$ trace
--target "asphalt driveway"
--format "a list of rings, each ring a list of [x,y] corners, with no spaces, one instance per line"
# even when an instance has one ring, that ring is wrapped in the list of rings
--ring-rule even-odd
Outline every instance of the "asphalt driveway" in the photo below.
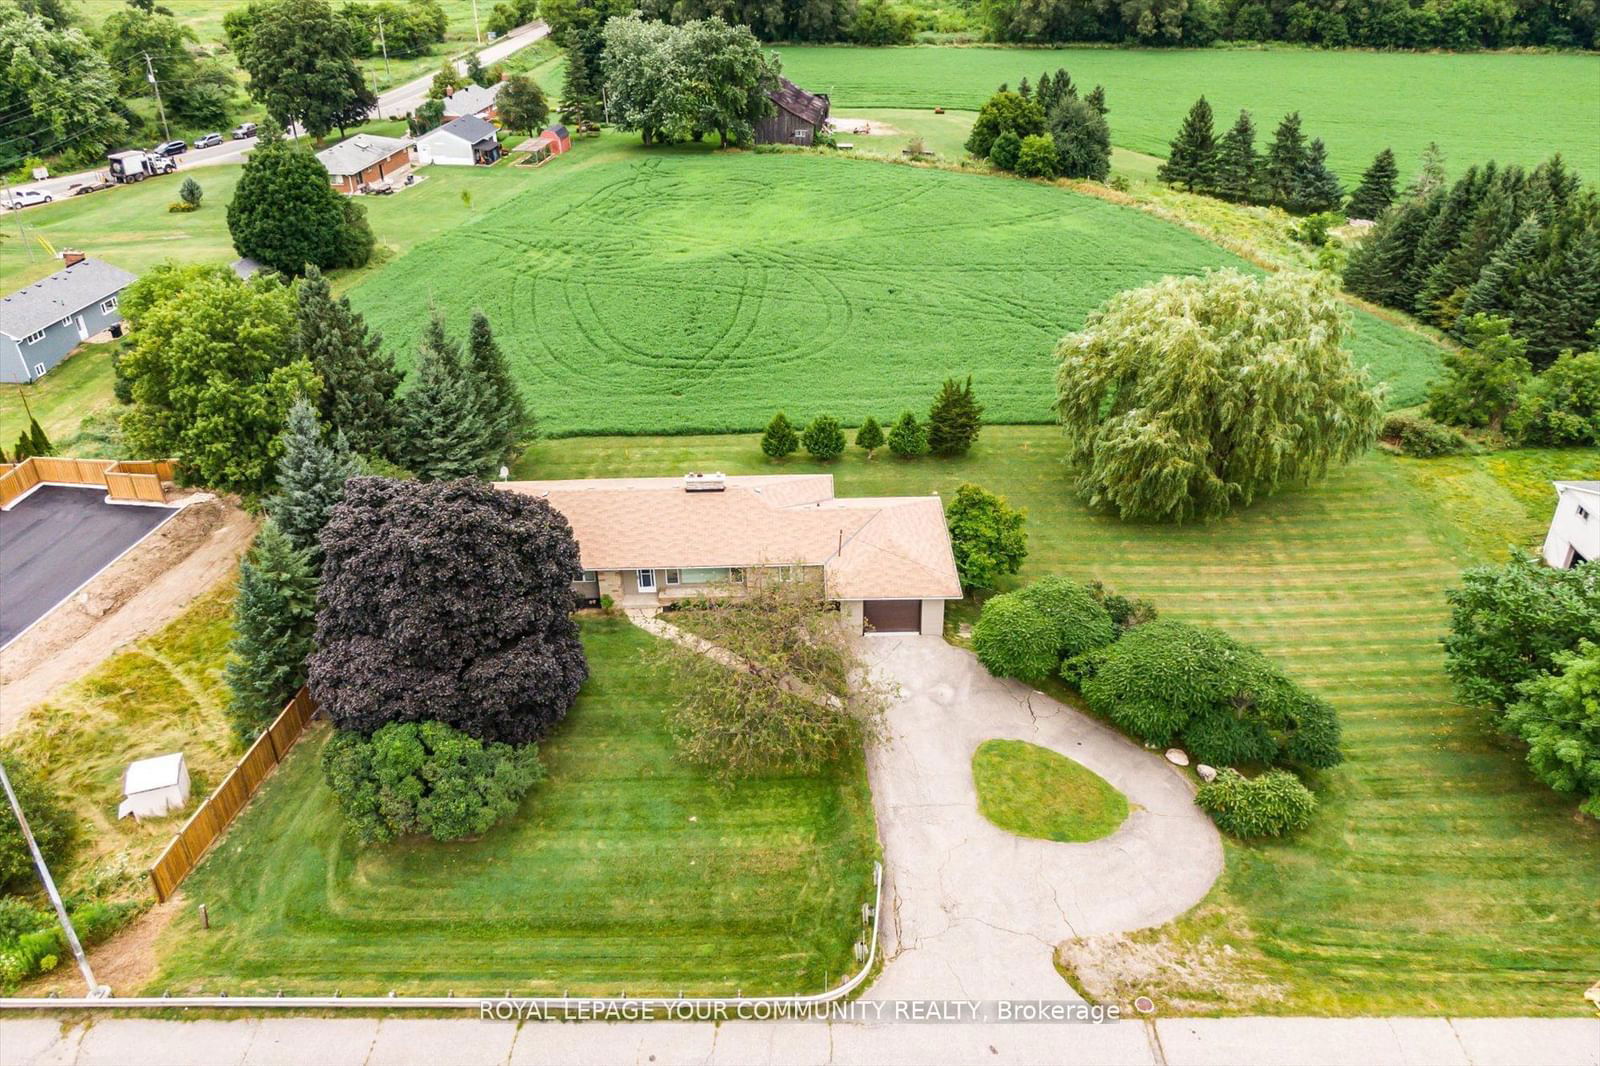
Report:
[[[4,646],[149,533],[177,513],[176,509],[151,506],[106,504],[102,489],[41,486],[10,510],[0,513],[0,646]]]
[[[865,655],[877,676],[900,686],[887,718],[888,738],[869,752],[868,765],[884,848],[886,881],[883,921],[885,968],[865,998],[896,999],[920,997],[1069,999],[1075,995],[1053,967],[1053,948],[1061,940],[1161,925],[1200,902],[1224,867],[1221,840],[1211,820],[1194,805],[1189,783],[1162,758],[1095,720],[1024,685],[991,677],[972,654],[934,637],[863,637]],[[1068,844],[1020,837],[995,827],[979,813],[970,759],[981,742],[992,738],[1019,739],[1050,748],[1093,770],[1127,796],[1132,813],[1115,833],[1098,841]]]

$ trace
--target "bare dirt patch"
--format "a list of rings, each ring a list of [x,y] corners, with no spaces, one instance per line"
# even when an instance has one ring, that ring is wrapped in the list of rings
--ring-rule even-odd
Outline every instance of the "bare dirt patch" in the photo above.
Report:
[[[145,911],[109,940],[88,950],[87,954],[97,982],[110,986],[115,994],[124,996],[142,989],[152,978],[156,965],[155,944],[185,904],[181,894],[165,904],[154,906]],[[17,994],[24,997],[44,997],[53,993],[65,997],[82,995],[84,991],[82,978],[71,958],[67,955],[55,970],[22,985]]]
[[[40,621],[0,653],[0,735],[11,731],[29,709],[44,701],[57,687],[79,678],[122,646],[152,634],[181,613],[193,600],[230,574],[255,533],[257,521],[232,502],[210,496],[198,497],[106,571]]]
[[[1150,996],[1163,1013],[1204,1013],[1224,1007],[1238,1011],[1248,1004],[1262,1010],[1283,999],[1283,990],[1258,979],[1256,969],[1245,956],[1251,947],[1237,948],[1204,935],[1192,941],[1179,941],[1158,929],[1132,934],[1115,934],[1064,941],[1057,946],[1055,959],[1058,971],[1084,998],[1099,1004],[1120,1004],[1130,1011],[1135,997]]]

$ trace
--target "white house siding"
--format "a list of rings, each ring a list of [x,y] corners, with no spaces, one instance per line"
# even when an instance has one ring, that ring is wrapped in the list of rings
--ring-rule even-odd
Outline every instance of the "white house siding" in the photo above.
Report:
[[[943,632],[945,601],[941,599],[923,599],[921,613],[921,634],[925,636],[941,636]]]
[[[419,165],[426,164],[453,166],[474,166],[472,145],[452,134],[443,134],[436,131],[419,139],[416,146]]]
[[[1565,569],[1574,564],[1577,557],[1593,562],[1600,561],[1600,492],[1558,485],[1558,502],[1543,549],[1543,557],[1549,566]]]

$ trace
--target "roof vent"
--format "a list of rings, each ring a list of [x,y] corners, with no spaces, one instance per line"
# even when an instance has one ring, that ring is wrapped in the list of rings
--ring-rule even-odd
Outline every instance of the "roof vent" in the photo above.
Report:
[[[684,490],[691,493],[696,492],[720,492],[726,489],[726,478],[722,472],[712,472],[706,473],[692,472],[685,475],[684,480]]]

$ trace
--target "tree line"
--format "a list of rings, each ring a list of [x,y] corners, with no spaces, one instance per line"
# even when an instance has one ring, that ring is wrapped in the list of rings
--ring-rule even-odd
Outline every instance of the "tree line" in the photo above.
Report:
[[[1167,159],[1158,170],[1159,180],[1195,192],[1237,202],[1275,205],[1301,215],[1335,210],[1344,198],[1338,175],[1328,168],[1326,146],[1320,138],[1306,139],[1298,111],[1282,117],[1264,153],[1256,151],[1256,129],[1250,112],[1242,109],[1232,127],[1220,139],[1215,135],[1213,111],[1204,95],[1191,107],[1170,146]]]
[[[1464,338],[1475,315],[1509,318],[1511,335],[1525,344],[1525,353],[1535,370],[1548,366],[1564,350],[1582,350],[1594,344],[1600,312],[1600,191],[1586,186],[1557,155],[1532,170],[1492,162],[1470,168],[1453,183],[1445,183],[1441,173],[1427,174],[1381,216],[1372,232],[1352,251],[1344,272],[1345,289],[1370,301],[1417,315],[1422,320]]]
[[[1111,151],[1106,93],[1099,84],[1081,98],[1067,70],[1058,69],[1054,76],[1045,71],[1034,86],[1024,77],[1014,92],[1002,84],[980,109],[965,147],[970,154],[1025,177],[1051,178],[1064,177],[1104,181],[1110,172]]]
[[[981,432],[983,405],[976,399],[970,374],[964,383],[948,377],[931,405],[928,422],[920,423],[914,411],[905,410],[886,432],[875,418],[869,415],[857,429],[855,443],[871,459],[877,450],[887,446],[891,454],[906,460],[930,453],[945,458],[966,455]],[[830,415],[817,415],[799,431],[781,410],[766,426],[760,441],[761,450],[769,459],[782,460],[803,447],[813,459],[828,463],[842,457],[846,447],[844,431],[838,419]]]

